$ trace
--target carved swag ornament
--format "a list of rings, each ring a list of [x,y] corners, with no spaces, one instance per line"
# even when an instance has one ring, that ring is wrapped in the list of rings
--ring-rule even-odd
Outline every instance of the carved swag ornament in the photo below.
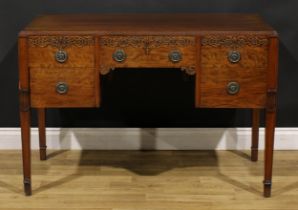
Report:
[[[203,37],[201,42],[202,46],[221,47],[228,47],[234,49],[246,46],[250,46],[259,47],[268,46],[269,42],[267,38],[266,37],[262,37],[246,35],[236,35],[238,36],[230,35],[209,35],[204,37]]]
[[[90,46],[95,45],[95,41],[93,37],[89,36],[34,36],[29,38],[29,45],[32,47],[40,47],[44,48],[49,46],[62,50],[72,46],[79,47]]]
[[[152,50],[158,48],[166,46],[166,47],[170,47],[174,48],[191,46],[195,45],[195,37],[190,36],[188,37],[161,36],[160,36],[105,36],[101,37],[100,44],[102,47],[121,48],[133,47],[134,48],[143,48],[146,55],[149,55]],[[181,68],[181,70],[190,75],[194,75],[196,73],[195,66],[186,66]],[[101,74],[106,75],[112,70],[116,70],[114,66],[107,66],[101,65]]]

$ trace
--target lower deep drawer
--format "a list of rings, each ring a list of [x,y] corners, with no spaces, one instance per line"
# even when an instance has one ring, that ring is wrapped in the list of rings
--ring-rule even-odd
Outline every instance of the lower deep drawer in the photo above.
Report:
[[[201,74],[200,83],[197,87],[200,94],[199,103],[199,107],[218,108],[264,108],[266,104],[266,69],[206,69],[201,69]]]
[[[95,70],[86,68],[82,69],[81,68],[61,69],[47,69],[32,68],[30,71],[30,75],[31,107],[39,108],[62,107],[95,107]]]

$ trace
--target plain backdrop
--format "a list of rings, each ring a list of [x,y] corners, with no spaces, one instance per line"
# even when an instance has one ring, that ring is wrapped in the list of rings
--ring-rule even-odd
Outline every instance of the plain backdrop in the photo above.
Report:
[[[37,15],[52,13],[90,13],[131,12],[234,12],[257,13],[263,16],[265,20],[277,30],[280,36],[280,57],[278,103],[278,114],[277,125],[283,127],[298,127],[298,121],[298,35],[298,1],[291,0],[184,0],[74,0],[0,0],[0,7],[0,122],[0,127],[19,127],[17,84],[18,80],[17,47],[17,33]],[[173,127],[245,127],[250,126],[251,116],[250,110],[220,109],[194,109],[194,78],[185,75],[178,70],[172,69],[129,69],[124,71],[119,70],[108,76],[102,78],[102,107],[98,109],[52,109],[47,111],[47,125],[51,127]],[[36,125],[36,113],[33,112],[32,124]]]

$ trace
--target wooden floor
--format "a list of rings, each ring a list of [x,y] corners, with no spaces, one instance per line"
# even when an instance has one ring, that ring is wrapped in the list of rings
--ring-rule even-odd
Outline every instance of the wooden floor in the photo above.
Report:
[[[25,197],[23,193],[22,180],[21,155],[20,151],[0,151],[0,209],[45,210],[61,209],[110,210],[239,210],[252,210],[256,209],[263,210],[298,210],[298,152],[288,151],[275,151],[273,190],[273,197],[267,199],[262,197],[263,163],[262,152],[260,161],[256,163],[250,162],[248,152],[230,151],[160,151],[156,152],[150,151],[53,151],[49,152],[49,159],[43,162],[39,161],[38,152],[33,152],[33,196]]]

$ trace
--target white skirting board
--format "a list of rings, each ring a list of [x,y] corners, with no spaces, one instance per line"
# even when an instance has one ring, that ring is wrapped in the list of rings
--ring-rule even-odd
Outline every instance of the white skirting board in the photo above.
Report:
[[[165,150],[248,150],[251,146],[251,128],[46,128],[48,149],[62,149],[79,150],[83,149],[90,150],[138,150],[142,149]],[[275,137],[275,149],[280,150],[298,150],[298,128],[276,128]],[[21,149],[21,134],[19,128],[0,128],[0,149]],[[38,128],[32,128],[31,133],[31,149],[38,149]],[[260,149],[264,149],[264,128],[260,128]]]

